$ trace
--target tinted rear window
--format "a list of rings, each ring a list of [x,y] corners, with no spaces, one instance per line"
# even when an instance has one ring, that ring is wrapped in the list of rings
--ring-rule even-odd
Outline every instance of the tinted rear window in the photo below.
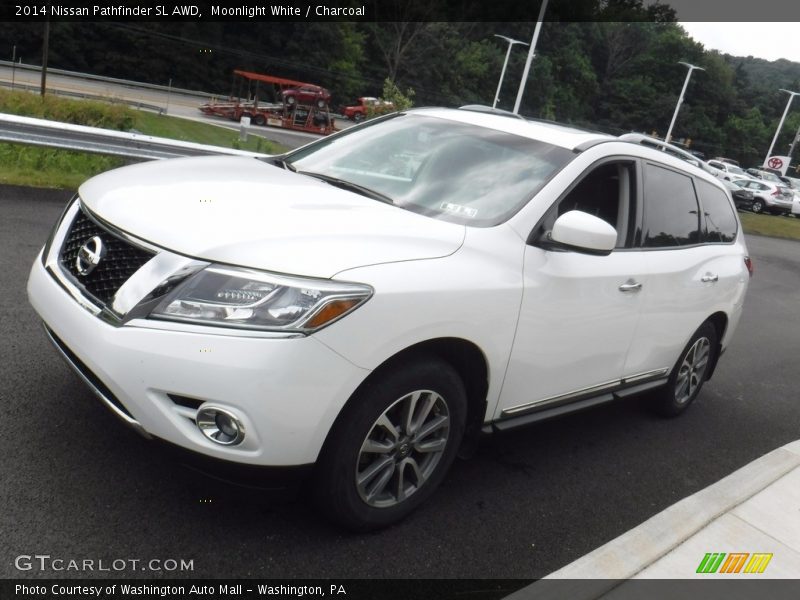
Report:
[[[665,247],[675,247],[700,243],[699,215],[698,205],[691,177],[648,163],[645,167],[644,196],[644,246],[654,248]]]
[[[703,210],[703,222],[704,238],[706,242],[730,243],[734,241],[737,233],[737,221],[731,205],[725,193],[716,187],[702,180],[696,180],[697,191]]]

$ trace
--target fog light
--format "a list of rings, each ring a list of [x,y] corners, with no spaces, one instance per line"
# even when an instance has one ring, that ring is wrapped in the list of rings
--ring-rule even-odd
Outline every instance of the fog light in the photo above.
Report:
[[[196,418],[196,424],[201,431],[207,438],[216,443],[223,445],[236,445],[243,441],[245,434],[245,429],[241,422],[234,414],[227,410],[212,406],[203,406],[198,411]]]

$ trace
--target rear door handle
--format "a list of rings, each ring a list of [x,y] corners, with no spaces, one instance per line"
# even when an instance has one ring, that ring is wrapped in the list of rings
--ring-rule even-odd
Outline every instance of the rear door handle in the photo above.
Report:
[[[625,283],[619,286],[619,291],[628,293],[629,292],[637,292],[641,290],[642,284],[632,279],[628,279]]]
[[[701,279],[702,282],[717,282],[718,280],[718,274],[706,273]]]

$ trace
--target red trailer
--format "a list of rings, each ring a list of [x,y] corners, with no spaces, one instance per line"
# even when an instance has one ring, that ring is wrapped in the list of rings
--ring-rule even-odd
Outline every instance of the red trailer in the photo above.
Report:
[[[249,117],[254,125],[266,125],[328,135],[334,131],[334,120],[330,115],[327,91],[318,86],[288,79],[239,70],[234,70],[234,91],[227,101],[211,102],[198,107],[204,114],[228,118],[238,122],[243,117]],[[260,101],[260,94],[263,90],[262,84],[270,84],[265,93],[270,93],[279,100],[271,103]],[[313,89],[324,90],[318,97],[306,99],[307,95],[296,93],[298,90]]]

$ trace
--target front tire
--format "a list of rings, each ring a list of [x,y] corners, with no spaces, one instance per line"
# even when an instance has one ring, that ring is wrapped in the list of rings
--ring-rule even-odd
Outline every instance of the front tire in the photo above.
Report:
[[[762,213],[764,209],[764,205],[762,201],[757,199],[753,203],[751,208],[752,212],[758,214]]]
[[[467,406],[464,385],[457,373],[448,363],[431,356],[422,357],[391,370],[364,386],[347,406],[333,428],[318,465],[316,497],[320,508],[336,522],[351,530],[362,532],[382,528],[401,520],[428,499],[442,481],[457,453],[463,434]]]
[[[718,336],[715,326],[709,322],[705,322],[695,333],[685,347],[674,367],[666,385],[662,388],[656,391],[651,401],[651,408],[658,414],[668,417],[673,417],[683,413],[696,398],[709,374],[718,350]]]

